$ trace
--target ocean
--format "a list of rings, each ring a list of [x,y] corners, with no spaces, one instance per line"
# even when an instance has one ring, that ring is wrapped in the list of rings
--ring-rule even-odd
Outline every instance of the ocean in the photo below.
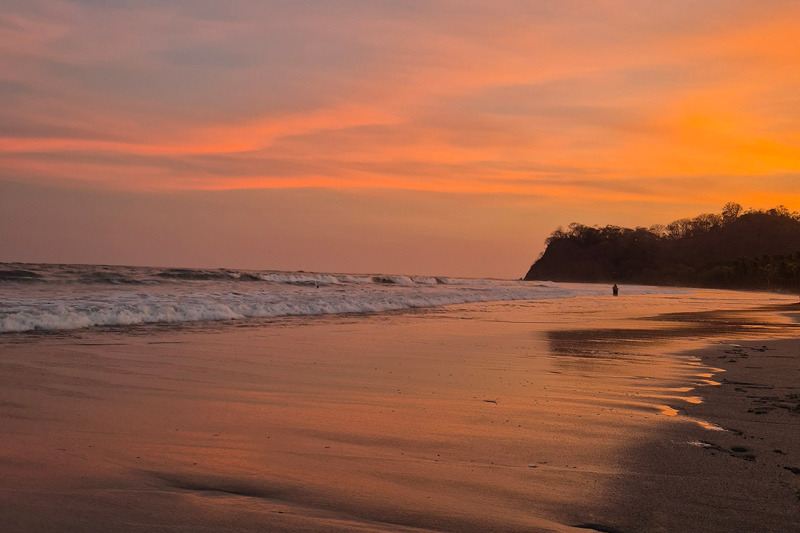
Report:
[[[610,294],[610,286],[591,284],[566,284],[512,280],[383,274],[357,274],[259,270],[166,268],[96,265],[0,263],[0,332],[18,332],[48,330],[67,330],[105,326],[126,326],[163,323],[186,323],[354,313],[359,314],[427,308],[478,302],[557,299]],[[624,294],[676,294],[686,292],[679,289],[636,286],[623,287]]]
[[[798,523],[795,469],[800,463],[796,429],[798,309],[794,295],[625,285],[615,298],[609,284],[574,284],[428,276],[14,263],[0,265],[0,472],[8,490],[0,490],[0,531],[416,531],[685,531],[794,531]]]

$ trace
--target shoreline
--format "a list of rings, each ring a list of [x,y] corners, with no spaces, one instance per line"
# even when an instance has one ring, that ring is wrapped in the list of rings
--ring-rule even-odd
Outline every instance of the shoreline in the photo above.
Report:
[[[800,334],[795,338],[734,341],[709,348],[698,354],[705,363],[722,367],[725,371],[719,378],[721,385],[705,391],[706,401],[702,404],[690,406],[686,410],[691,414],[710,418],[726,430],[701,441],[700,451],[706,454],[706,460],[714,461],[719,469],[735,469],[742,474],[733,477],[738,480],[748,479],[749,484],[725,482],[731,495],[737,491],[746,498],[737,502],[733,516],[740,530],[748,529],[748,522],[762,531],[787,531],[786,524],[800,530]]]
[[[684,389],[687,383],[699,386],[718,361],[680,352],[740,332],[786,330],[785,324],[773,324],[776,311],[737,310],[737,299],[723,313],[706,310],[710,304],[676,295],[614,298],[610,296],[568,300],[473,304],[416,313],[282,320],[250,327],[138,329],[134,331],[73,332],[69,335],[6,339],[0,375],[0,473],[7,482],[0,490],[0,527],[11,532],[101,529],[112,531],[246,531],[261,527],[276,531],[452,531],[474,529],[501,531],[630,531],[649,529],[669,531],[669,519],[658,512],[647,520],[636,514],[662,502],[636,484],[652,482],[662,460],[686,457],[678,466],[694,465],[726,478],[725,466],[710,462],[719,456],[747,465],[751,462],[687,444],[705,432],[695,420],[717,416],[704,410],[717,401],[702,388],[705,404],[690,403],[698,392]],[[695,479],[684,468],[671,493],[679,526],[697,519],[686,510],[700,510],[675,496]],[[729,450],[736,444],[716,440],[714,445]],[[672,418],[665,405],[682,413]],[[787,445],[785,461],[795,457]]]
[[[794,289],[785,289],[779,288],[773,289],[761,287],[731,287],[683,284],[675,284],[663,285],[638,281],[621,281],[613,278],[605,281],[583,281],[568,279],[559,280],[549,279],[542,279],[521,277],[517,280],[525,282],[540,282],[563,283],[586,284],[610,286],[616,284],[624,286],[643,286],[656,287],[668,289],[680,289],[707,290],[752,293],[759,293],[789,296],[793,297],[799,295],[798,290]]]
[[[797,530],[800,526],[800,389],[800,338],[720,344],[694,353],[706,363],[725,367],[725,373],[715,375],[721,385],[702,387],[703,403],[686,405],[683,410],[689,416],[718,425],[722,430],[709,431],[689,422],[666,428],[632,450],[626,477],[618,480],[612,492],[613,496],[595,511],[599,531],[661,531],[778,532]],[[732,370],[729,360],[731,354],[763,362],[766,357],[792,358],[792,371],[781,374],[765,373],[760,375]],[[776,384],[775,376],[793,377],[793,384]]]
[[[707,346],[682,353],[718,370],[711,378],[713,382],[695,389],[703,402],[683,404],[678,415],[688,417],[684,424],[673,424],[633,449],[628,463],[629,475],[617,480],[610,499],[595,510],[599,530],[616,532],[639,531],[682,531],[686,530],[730,532],[779,532],[800,529],[800,323],[800,305],[791,304],[745,311],[751,320],[739,324],[740,333],[761,322],[760,317],[780,315],[791,316],[794,323],[773,326],[780,331],[776,337],[747,334],[731,339],[710,341]],[[718,430],[703,429],[700,420],[718,426]]]

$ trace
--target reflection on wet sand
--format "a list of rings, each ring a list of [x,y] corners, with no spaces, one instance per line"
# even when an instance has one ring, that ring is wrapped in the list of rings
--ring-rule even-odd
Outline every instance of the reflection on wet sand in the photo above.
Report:
[[[795,304],[757,308],[744,311],[702,313],[698,316],[707,340],[737,338],[743,344],[717,343],[685,355],[699,358],[710,372],[697,374],[704,398],[686,397],[686,406],[676,410],[664,404],[665,414],[673,415],[674,423],[662,424],[660,430],[647,439],[633,443],[625,456],[623,474],[610,479],[606,499],[598,503],[592,514],[603,531],[753,531],[776,532],[800,530],[800,483],[797,479],[800,469],[789,465],[800,463],[800,338],[799,307]],[[689,393],[696,387],[678,387],[676,392]],[[680,314],[680,319],[693,320],[692,314]],[[771,405],[762,411],[759,405]]]
[[[712,304],[643,297],[614,308],[610,298],[472,305],[420,313],[275,321],[257,326],[92,332],[57,337],[37,336],[4,338],[0,398],[0,413],[4,420],[0,442],[0,473],[13,490],[0,490],[0,529],[11,531],[81,530],[138,531],[171,527],[188,531],[339,531],[482,530],[505,531],[563,531],[592,524],[633,524],[637,509],[651,502],[624,503],[625,481],[646,471],[646,463],[628,464],[635,447],[689,418],[705,374],[718,375],[712,366],[679,351],[735,330],[726,319],[644,319],[643,309],[665,311]],[[740,330],[751,322],[737,318]],[[678,412],[668,417],[664,407]]]

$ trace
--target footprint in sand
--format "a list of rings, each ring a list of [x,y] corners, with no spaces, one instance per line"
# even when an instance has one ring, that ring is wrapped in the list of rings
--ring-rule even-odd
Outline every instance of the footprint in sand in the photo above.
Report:
[[[723,447],[707,441],[699,441],[699,445],[703,448],[711,450],[744,460],[755,462],[756,458],[755,454],[751,453],[749,449],[743,446],[734,446],[729,449]]]
[[[733,446],[730,450],[732,456],[736,457],[750,461],[755,461],[755,455],[749,452],[748,448],[740,446]]]

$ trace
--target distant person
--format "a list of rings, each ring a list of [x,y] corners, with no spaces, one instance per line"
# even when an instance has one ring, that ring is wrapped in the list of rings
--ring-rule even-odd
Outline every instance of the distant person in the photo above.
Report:
[[[612,292],[613,296],[618,296],[619,290],[618,286],[615,284],[613,284],[612,288]]]

